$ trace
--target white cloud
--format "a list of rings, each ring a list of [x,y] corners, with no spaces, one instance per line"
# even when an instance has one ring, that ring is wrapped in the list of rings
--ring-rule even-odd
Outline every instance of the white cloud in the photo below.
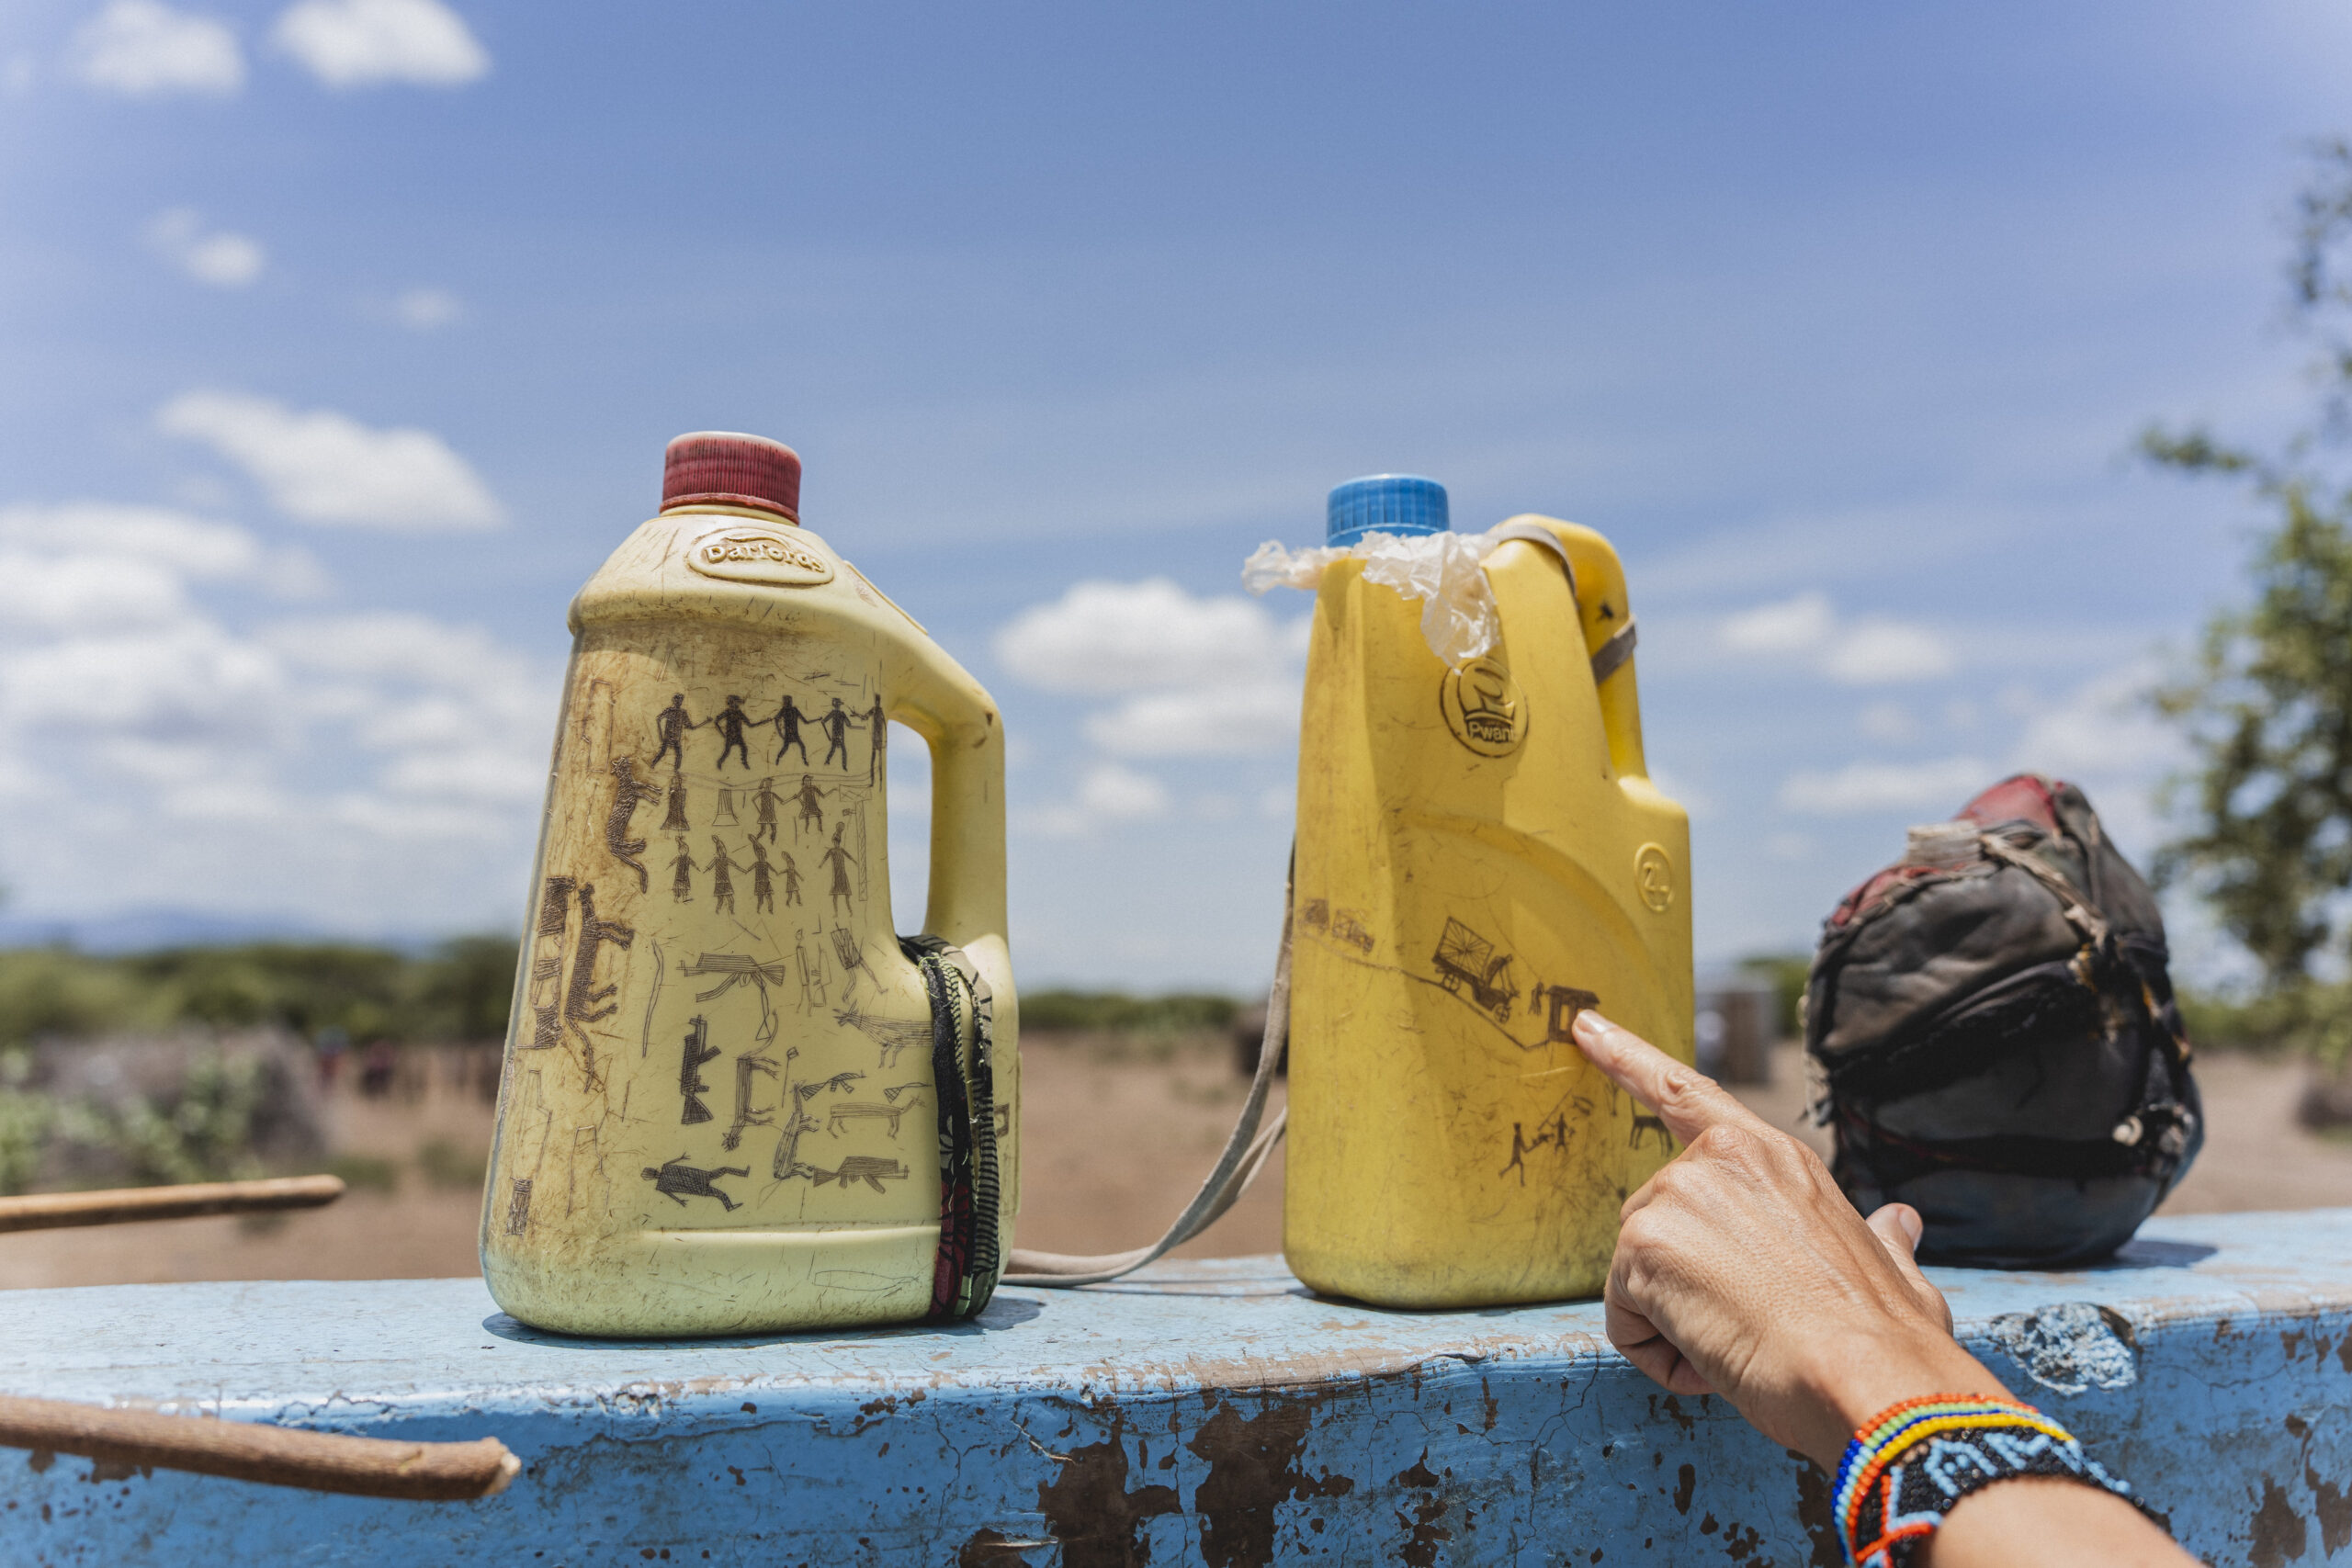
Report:
[[[1280,626],[1262,604],[1238,596],[1196,597],[1165,578],[1129,583],[1092,581],[1076,582],[1057,601],[1023,611],[996,635],[997,658],[1015,675],[1046,691],[1095,694],[1192,686],[1258,676],[1283,664],[1297,633]]]
[[[463,315],[463,305],[457,296],[446,289],[419,287],[403,291],[393,300],[393,313],[401,324],[414,331],[431,331],[453,323]]]
[[[251,237],[221,230],[208,230],[195,209],[173,209],[160,215],[148,229],[148,243],[193,279],[216,288],[243,288],[254,282],[266,266],[266,255],[261,244]]]
[[[1081,779],[1076,800],[1081,808],[1096,818],[1123,820],[1154,818],[1166,814],[1170,802],[1167,789],[1154,777],[1116,764],[1102,764],[1089,770]]]
[[[1721,625],[1719,635],[1725,647],[1740,652],[1785,654],[1812,652],[1826,644],[1834,630],[1835,616],[1828,598],[1819,592],[1810,592],[1730,615]]]
[[[234,32],[218,19],[175,10],[154,0],[112,0],[102,12],[81,28],[74,40],[74,73],[88,85],[130,96],[147,97],[181,94],[229,97],[243,89],[246,69]]]
[[[301,548],[266,547],[251,532],[233,525],[208,521],[166,508],[91,502],[0,507],[0,549],[41,558],[46,568],[80,560],[92,571],[162,567],[189,581],[254,586],[280,598],[316,597],[330,586],[316,560]],[[6,579],[0,579],[0,597],[15,598]]]
[[[2054,705],[2040,708],[2031,715],[2013,753],[2017,768],[2067,777],[2112,777],[2120,774],[2143,775],[2177,761],[2182,754],[2178,735],[2147,708],[2144,694],[2158,675],[2152,664],[2135,663],[2104,674],[2075,689]]]
[[[1167,788],[1155,777],[1114,762],[1102,762],[1091,767],[1081,777],[1071,800],[1035,814],[1030,823],[1037,830],[1052,837],[1085,837],[1110,824],[1150,819],[1167,816],[1172,803]]]
[[[1108,752],[1129,757],[1237,755],[1275,750],[1296,736],[1302,698],[1297,682],[1258,679],[1236,685],[1138,694],[1108,710],[1091,715],[1084,724],[1088,737]]]
[[[429,930],[508,919],[544,782],[557,674],[478,629],[401,614],[325,616],[233,629],[207,600],[221,588],[266,589],[284,575],[283,558],[241,529],[159,509],[86,503],[0,508],[0,790],[38,829],[0,842],[6,879],[41,912],[92,913],[151,905],[302,912],[347,931],[397,923]]]
[[[1872,619],[1861,623],[1838,637],[1826,651],[1820,668],[1834,680],[1851,685],[1888,684],[1930,679],[1951,673],[1956,660],[1945,639],[1923,627],[1883,619]]]
[[[1999,776],[1984,761],[1968,755],[1912,763],[1858,761],[1833,772],[1799,772],[1783,782],[1778,801],[1785,809],[1812,815],[1838,816],[1900,810],[1929,812],[1940,821]]]
[[[1104,751],[1129,757],[1237,755],[1280,750],[1296,735],[1307,617],[1280,623],[1261,603],[1238,596],[1196,597],[1167,579],[1136,582],[1080,581],[1056,601],[1023,611],[1000,631],[994,644],[998,658],[1015,676],[1049,692],[1122,697],[1118,704],[1088,716],[1085,731]]]
[[[1851,685],[1891,684],[1935,678],[1951,672],[1957,661],[1946,637],[1928,628],[1879,615],[1844,624],[1825,593],[1810,591],[1725,616],[1717,626],[1717,640],[1724,650],[1745,656],[1795,658],[1838,683]]]
[[[438,0],[300,0],[281,14],[272,32],[273,41],[328,87],[345,89],[394,83],[447,87],[481,80],[492,68],[489,54],[461,17]]]
[[[436,435],[415,428],[373,429],[334,411],[296,412],[266,398],[199,389],[181,395],[160,410],[157,425],[166,434],[200,440],[247,472],[281,512],[311,523],[420,529],[489,527],[503,521],[503,510],[475,470]]]

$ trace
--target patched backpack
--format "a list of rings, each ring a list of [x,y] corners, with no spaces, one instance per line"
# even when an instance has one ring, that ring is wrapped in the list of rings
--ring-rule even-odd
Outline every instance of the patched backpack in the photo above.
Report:
[[[2204,1135],[2188,1037],[2171,992],[2163,920],[2146,883],[2107,839],[2096,813],[2075,785],[2022,773],[1980,793],[1952,822],[1912,829],[1905,855],[1851,891],[1826,920],[1805,994],[1805,1043],[1825,1086],[1815,1114],[1835,1130],[1835,1176],[1863,1213],[1894,1200],[1913,1204],[1925,1218],[1924,1258],[1995,1267],[2064,1266],[2101,1258],[2127,1240],[2193,1160]]]

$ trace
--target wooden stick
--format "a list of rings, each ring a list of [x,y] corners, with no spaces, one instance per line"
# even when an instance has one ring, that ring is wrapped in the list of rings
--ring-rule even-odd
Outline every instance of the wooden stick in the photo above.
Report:
[[[502,1492],[520,1469],[520,1462],[498,1439],[487,1437],[469,1442],[421,1442],[327,1434],[228,1420],[97,1407],[65,1402],[0,1395],[0,1446],[76,1455],[120,1464],[162,1468],[329,1493],[424,1501],[471,1500]]]
[[[33,1195],[0,1198],[0,1233],[315,1207],[334,1202],[346,1191],[344,1180],[330,1174],[293,1178]]]

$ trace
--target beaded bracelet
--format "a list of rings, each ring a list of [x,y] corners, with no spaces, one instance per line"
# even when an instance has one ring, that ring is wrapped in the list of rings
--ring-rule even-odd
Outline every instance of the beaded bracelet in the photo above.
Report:
[[[1857,1430],[1841,1461],[1833,1493],[1833,1512],[1849,1568],[1904,1568],[1957,1501],[1984,1485],[2018,1476],[2056,1476],[2096,1485],[2140,1506],[2129,1486],[2087,1456],[2075,1437],[2029,1404],[2003,1397],[1929,1395],[1895,1404]]]

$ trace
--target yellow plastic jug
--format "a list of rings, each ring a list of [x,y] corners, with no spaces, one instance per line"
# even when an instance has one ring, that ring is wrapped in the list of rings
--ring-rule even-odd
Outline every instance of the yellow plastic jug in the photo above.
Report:
[[[1498,628],[1486,651],[1448,667],[1424,636],[1424,617],[1447,610],[1366,578],[1367,570],[1401,581],[1398,559],[1466,544],[1447,529],[1444,491],[1425,479],[1383,476],[1331,492],[1331,544],[1369,548],[1323,567],[1313,616],[1301,736],[1294,900],[1285,1255],[1294,1272],[1317,1290],[1395,1307],[1442,1308],[1593,1296],[1604,1284],[1623,1201],[1673,1152],[1666,1129],[1593,1070],[1568,1038],[1577,1010],[1593,1007],[1689,1062],[1694,1035],[1686,814],[1646,777],[1631,651],[1633,619],[1619,558],[1600,534],[1545,517],[1517,517],[1477,542]]]
[[[483,1276],[502,1309],[540,1328],[593,1335],[673,1335],[783,1330],[966,1315],[986,1303],[1018,1205],[1017,1014],[1005,940],[1003,744],[997,709],[981,687],[824,540],[798,525],[799,458],[787,447],[755,437],[704,433],[670,444],[661,512],[622,544],[580,593],[508,1038],[481,1241]],[[923,737],[933,766],[928,932],[952,944],[901,944],[893,926],[884,811],[888,721]]]

